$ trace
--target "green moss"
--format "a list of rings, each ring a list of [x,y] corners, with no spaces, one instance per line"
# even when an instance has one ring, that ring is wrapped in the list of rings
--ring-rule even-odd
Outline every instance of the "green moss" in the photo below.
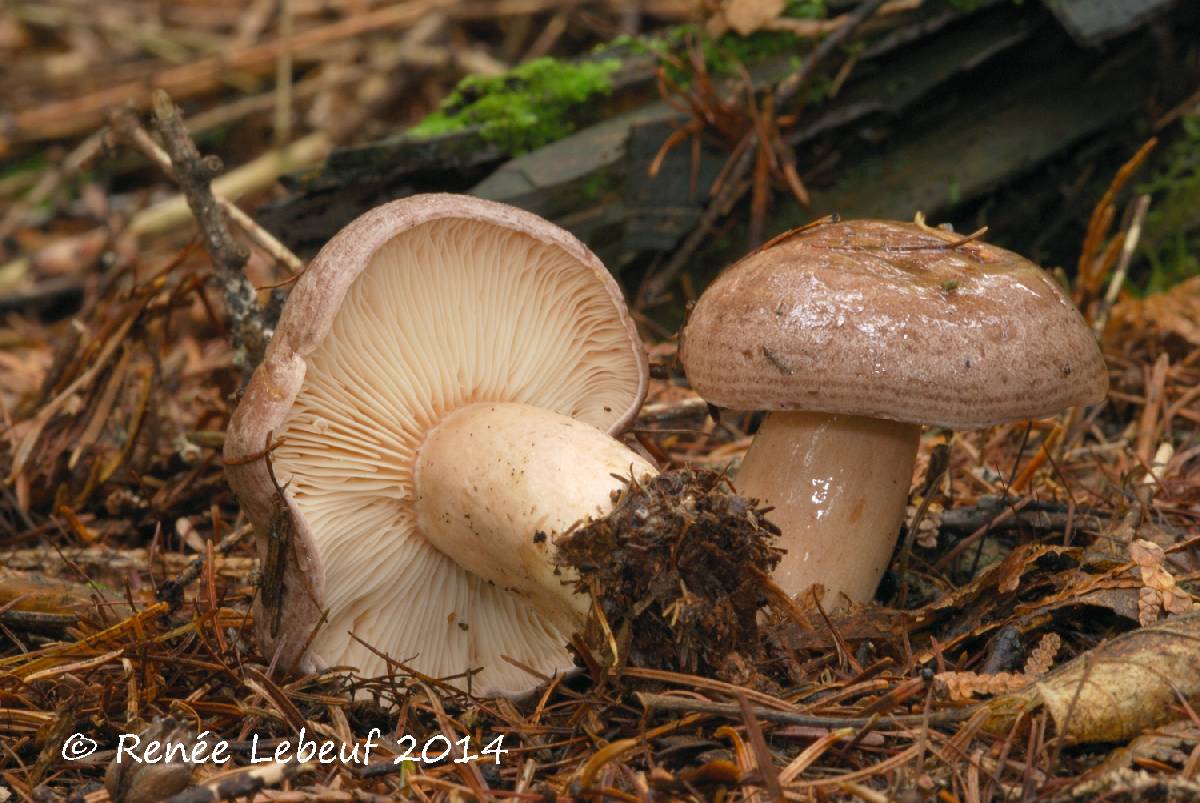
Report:
[[[771,60],[785,57],[793,70],[798,70],[803,66],[805,55],[812,49],[813,39],[801,38],[790,32],[782,30],[760,30],[743,37],[731,31],[714,39],[694,29],[690,33],[700,44],[707,70],[712,77],[723,78],[739,75],[741,67],[750,67]],[[824,0],[797,0],[786,7],[785,16],[800,19],[820,19],[825,17]],[[831,78],[822,73],[811,78],[806,94],[807,103],[816,103],[824,100],[832,83]],[[683,87],[690,83],[690,65],[688,74],[668,65],[668,75]]]
[[[621,65],[617,58],[573,63],[545,57],[528,62],[500,76],[471,76],[462,80],[435,112],[427,117],[409,131],[415,136],[434,136],[476,127],[484,139],[497,145],[510,154],[520,154],[565,137],[575,129],[568,113],[596,95],[611,92],[611,74]]]
[[[1143,286],[1147,293],[1165,290],[1183,280],[1200,274],[1200,226],[1197,222],[1197,211],[1200,207],[1200,115],[1182,119],[1182,135],[1168,150],[1156,175],[1137,188],[1139,193],[1149,193],[1153,198],[1145,221],[1138,251],[1149,262],[1150,270]]]
[[[799,19],[820,19],[826,17],[826,9],[824,0],[789,0],[785,7],[784,16]]]
[[[675,29],[668,29],[665,33],[654,35],[638,35],[622,34],[604,43],[597,45],[592,51],[594,55],[619,58],[631,56],[656,55],[669,50]]]
[[[808,47],[812,42],[803,42],[795,34],[781,30],[758,30],[744,37],[731,31],[714,40],[707,37],[702,41],[707,69],[714,75],[730,75],[735,73],[740,65],[750,65],[772,57],[789,54],[796,54],[799,49]],[[797,19],[821,19],[825,17],[825,0],[793,0],[785,7],[784,16]]]
[[[768,31],[762,30],[743,37],[733,33],[728,33],[715,40],[706,38],[703,47],[706,64],[711,74],[718,75],[730,75],[736,72],[738,65],[749,65],[773,56],[794,52],[800,40],[793,34],[785,31]]]
[[[619,68],[622,57],[674,53],[678,57],[687,41],[699,42],[709,74],[722,77],[737,74],[738,65],[751,65],[776,56],[794,54],[811,44],[786,31],[759,31],[743,38],[731,32],[713,40],[695,25],[679,25],[653,36],[621,36],[595,49],[592,60],[575,63],[545,57],[526,63],[501,76],[473,76],[463,79],[438,109],[408,131],[411,135],[429,137],[477,127],[484,139],[512,154],[520,154],[565,137],[575,129],[571,112],[594,96],[612,91],[611,75]],[[790,0],[784,16],[815,20],[826,15],[825,0]],[[668,75],[682,86],[690,83],[690,70],[684,71],[667,64]],[[824,96],[829,80],[821,78],[810,87],[811,101]]]
[[[45,169],[48,165],[48,157],[43,153],[39,152],[22,157],[6,164],[0,164],[0,178],[6,178],[23,172],[38,171]]]
[[[957,177],[952,179],[947,188],[947,200],[949,204],[956,205],[961,202],[962,197],[961,186]]]
[[[603,173],[595,173],[587,178],[582,187],[582,191],[585,197],[591,200],[595,200],[608,189],[609,182],[608,177]]]

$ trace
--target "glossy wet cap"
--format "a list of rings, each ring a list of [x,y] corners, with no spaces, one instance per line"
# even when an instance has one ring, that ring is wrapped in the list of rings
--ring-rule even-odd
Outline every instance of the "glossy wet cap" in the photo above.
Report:
[[[685,328],[680,355],[692,386],[712,404],[738,410],[801,410],[859,415],[964,429],[1053,414],[1067,407],[1101,402],[1107,390],[1107,373],[1097,342],[1072,302],[1041,268],[1010,251],[921,225],[877,220],[820,223],[777,239],[726,269],[701,296]]]

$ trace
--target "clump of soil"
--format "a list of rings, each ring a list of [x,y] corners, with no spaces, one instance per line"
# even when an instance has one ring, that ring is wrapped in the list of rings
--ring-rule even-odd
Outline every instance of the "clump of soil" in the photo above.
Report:
[[[613,512],[603,519],[589,521],[566,535],[558,544],[559,561],[579,572],[578,590],[598,602],[579,641],[601,663],[615,663],[713,676],[740,683],[751,682],[763,652],[757,613],[767,603],[766,578],[783,554],[773,544],[779,532],[753,500],[735,494],[722,474],[708,470],[673,470],[641,483],[632,482],[618,495]]]

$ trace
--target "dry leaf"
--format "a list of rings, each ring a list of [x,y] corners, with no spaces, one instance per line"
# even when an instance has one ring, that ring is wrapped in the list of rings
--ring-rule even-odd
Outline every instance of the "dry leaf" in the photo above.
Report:
[[[1020,674],[1004,672],[989,675],[972,672],[942,672],[934,676],[935,692],[940,696],[955,702],[967,702],[976,696],[988,696],[1011,693],[1019,690],[1028,685],[1030,678]]]
[[[1022,545],[1010,553],[999,566],[996,585],[998,591],[1002,593],[1010,593],[1016,591],[1019,587],[1022,575],[1033,562],[1043,555],[1054,550],[1043,545]]]
[[[1085,780],[1069,790],[1066,795],[1055,799],[1067,801],[1123,800],[1165,800],[1179,801],[1200,799],[1200,782],[1186,778],[1129,769],[1122,769],[1093,778],[1085,775]]]
[[[1044,706],[1053,718],[1058,734],[1071,743],[1110,742],[1124,741],[1148,729],[1178,717],[1180,695],[1192,705],[1200,704],[1200,612],[1180,616],[1158,624],[1125,633],[1072,660],[1023,692],[995,699],[987,705],[992,716],[985,727],[996,733],[1005,732],[1018,717]]]
[[[1177,766],[1185,766],[1196,743],[1200,743],[1200,725],[1188,719],[1182,719],[1138,736],[1126,747],[1116,750],[1107,757],[1097,769],[1097,774],[1135,767],[1135,763],[1146,759]]]
[[[726,21],[731,28],[741,36],[746,36],[764,27],[769,23],[781,16],[786,6],[785,0],[726,0],[722,8],[722,12]]]
[[[96,590],[93,585],[74,583],[37,573],[14,571],[0,567],[0,610],[4,611],[74,615],[89,609]]]
[[[120,803],[157,803],[183,790],[191,781],[194,765],[183,761],[176,751],[161,763],[126,761],[122,763],[115,760],[109,764],[105,774],[104,785],[111,799]],[[181,743],[190,751],[195,741],[194,732],[190,724],[184,724],[169,717],[164,719],[157,718],[138,735],[141,745],[148,745],[151,741]]]
[[[1132,542],[1129,548],[1131,558],[1142,570],[1160,568],[1165,557],[1164,550],[1160,546],[1144,539],[1139,538]]]
[[[1144,626],[1157,621],[1161,611],[1171,614],[1184,614],[1196,609],[1191,596],[1177,586],[1175,578],[1164,568],[1165,552],[1158,544],[1142,539],[1131,542],[1129,549],[1131,558],[1139,569],[1143,586],[1140,590],[1138,600],[1139,622]]]
[[[1042,637],[1037,646],[1031,653],[1024,667],[1024,674],[1031,678],[1039,677],[1047,673],[1053,665],[1054,660],[1061,646],[1061,638],[1055,633],[1047,633]]]
[[[1144,587],[1139,590],[1138,601],[1138,621],[1143,627],[1156,622],[1159,618],[1159,613],[1163,606],[1164,601],[1161,594],[1155,589],[1148,587]]]
[[[1142,298],[1130,297],[1123,299],[1113,308],[1104,338],[1106,342],[1127,344],[1130,331],[1152,334],[1155,339],[1161,339],[1168,334],[1172,334],[1194,345],[1200,345],[1200,277],[1193,277],[1172,287],[1168,290]]]

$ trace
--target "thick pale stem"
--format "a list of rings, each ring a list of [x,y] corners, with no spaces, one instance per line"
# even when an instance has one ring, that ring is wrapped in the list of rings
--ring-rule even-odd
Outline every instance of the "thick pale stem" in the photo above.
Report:
[[[804,412],[776,412],[767,416],[741,466],[735,483],[740,494],[759,498],[776,509],[767,515],[782,531],[780,546],[788,550],[773,575],[777,584],[791,595],[799,594],[816,582],[827,589],[822,603],[828,610],[842,605],[842,594],[857,602],[870,601],[889,562],[904,514],[920,435],[920,426],[872,418]]]
[[[612,510],[612,494],[623,485],[620,479],[658,473],[645,459],[607,434],[586,423],[539,408],[520,404],[478,403],[453,412],[431,430],[418,456],[416,476],[418,528],[434,546],[476,575],[527,598],[541,610],[560,611],[568,607],[581,616],[587,611],[587,598],[573,593],[572,575],[554,565],[554,540],[582,518],[604,516]]]

